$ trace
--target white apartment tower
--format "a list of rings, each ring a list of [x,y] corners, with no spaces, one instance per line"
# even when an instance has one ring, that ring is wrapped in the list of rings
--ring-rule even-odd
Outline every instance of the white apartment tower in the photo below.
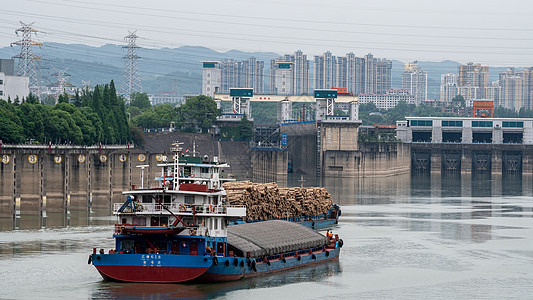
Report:
[[[337,58],[331,54],[331,52],[327,51],[321,56],[315,56],[314,61],[314,78],[315,76],[314,85],[314,89],[329,89],[333,87],[337,87]]]
[[[422,70],[418,68],[417,61],[405,64],[404,72],[402,75],[402,89],[407,90],[413,95],[415,96],[415,104],[419,105],[424,102],[427,98],[427,72]]]
[[[455,73],[447,73],[441,75],[440,96],[440,101],[446,103],[451,103],[452,99],[457,95],[459,94],[458,87],[458,81],[459,75]]]
[[[282,61],[271,61],[271,93],[279,95],[294,95],[295,91],[293,83],[294,83],[294,65],[292,62]]]
[[[203,61],[202,64],[203,64],[202,89],[202,94],[211,97],[213,97],[216,91],[221,88],[221,77],[222,71],[219,65],[219,62],[215,61]]]
[[[305,95],[309,94],[309,61],[300,49],[293,54],[286,54],[282,57],[276,60],[271,60],[270,81],[270,93],[275,94],[300,95]],[[279,76],[285,76],[289,76],[289,72],[291,77],[291,83],[287,82],[284,80],[280,80]],[[285,82],[285,88],[279,85],[283,82]],[[288,70],[289,65],[290,63],[290,72]],[[290,85],[290,89],[286,88]],[[281,91],[285,89],[285,93]]]

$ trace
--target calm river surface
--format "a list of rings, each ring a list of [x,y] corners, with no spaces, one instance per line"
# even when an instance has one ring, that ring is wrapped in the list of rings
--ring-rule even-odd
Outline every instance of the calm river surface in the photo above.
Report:
[[[405,175],[385,178],[349,179],[325,179],[324,183],[342,209],[340,224],[333,230],[345,241],[339,262],[254,279],[222,284],[155,285],[151,284],[125,284],[104,282],[93,266],[86,263],[92,247],[113,248],[112,225],[115,219],[100,212],[71,214],[68,228],[64,226],[64,215],[48,215],[45,228],[39,229],[40,219],[22,216],[16,230],[12,230],[12,220],[0,220],[0,299],[86,299],[91,298],[130,299],[207,298],[234,299],[256,299],[397,298],[401,299],[440,298],[484,299],[515,298],[532,299],[533,293],[533,179],[529,177],[474,177],[463,175],[445,176],[418,176]],[[298,178],[290,178],[291,185],[299,185]]]

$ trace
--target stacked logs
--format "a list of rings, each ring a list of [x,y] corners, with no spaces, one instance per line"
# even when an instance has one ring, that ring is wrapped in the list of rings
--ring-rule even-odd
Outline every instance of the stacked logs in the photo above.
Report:
[[[293,217],[310,216],[324,214],[331,208],[332,204],[331,194],[324,188],[309,187],[303,188],[279,188],[277,183],[267,183],[263,184],[253,183],[249,181],[239,181],[235,182],[227,182],[223,184],[226,194],[226,204],[233,205],[245,205],[247,209],[247,215],[245,220],[256,220],[283,219],[288,216]]]

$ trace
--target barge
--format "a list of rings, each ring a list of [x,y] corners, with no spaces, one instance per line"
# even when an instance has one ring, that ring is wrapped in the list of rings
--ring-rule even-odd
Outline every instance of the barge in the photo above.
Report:
[[[325,236],[308,227],[292,222],[277,220],[238,224],[246,215],[246,206],[225,204],[220,171],[228,165],[217,160],[209,161],[191,157],[180,157],[181,149],[176,142],[172,163],[159,164],[162,170],[159,187],[146,189],[142,188],[125,191],[126,201],[115,205],[114,212],[118,219],[114,234],[115,248],[107,251],[95,248],[88,258],[105,280],[127,282],[174,283],[195,281],[208,282],[237,280],[330,261],[338,260],[343,242],[338,236]]]

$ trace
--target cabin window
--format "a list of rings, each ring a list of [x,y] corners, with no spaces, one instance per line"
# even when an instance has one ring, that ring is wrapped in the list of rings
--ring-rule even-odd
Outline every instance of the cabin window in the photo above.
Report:
[[[171,202],[171,196],[169,195],[165,195],[163,201],[164,204],[170,204]]]
[[[214,221],[214,230],[218,230],[218,225],[219,221],[220,220],[216,219]]]
[[[188,204],[194,204],[195,201],[194,196],[190,195],[185,195],[185,203]]]
[[[184,176],[187,177],[191,175],[191,167],[184,167]]]
[[[201,167],[203,168],[200,168],[200,172],[205,174],[208,173],[209,173],[209,168],[205,167]]]
[[[168,243],[164,241],[158,241],[154,243],[154,245],[158,251],[159,250],[161,252],[167,253],[166,252],[168,249]]]
[[[160,225],[163,226],[168,226],[168,217],[160,217]]]
[[[146,218],[144,217],[133,217],[133,225],[142,226],[146,226]]]
[[[133,251],[134,249],[134,241],[132,240],[122,240],[121,243],[121,250],[124,251]]]
[[[159,226],[159,217],[151,217],[151,226]]]
[[[142,203],[152,203],[152,197],[148,195],[144,195],[143,197],[142,195]]]

